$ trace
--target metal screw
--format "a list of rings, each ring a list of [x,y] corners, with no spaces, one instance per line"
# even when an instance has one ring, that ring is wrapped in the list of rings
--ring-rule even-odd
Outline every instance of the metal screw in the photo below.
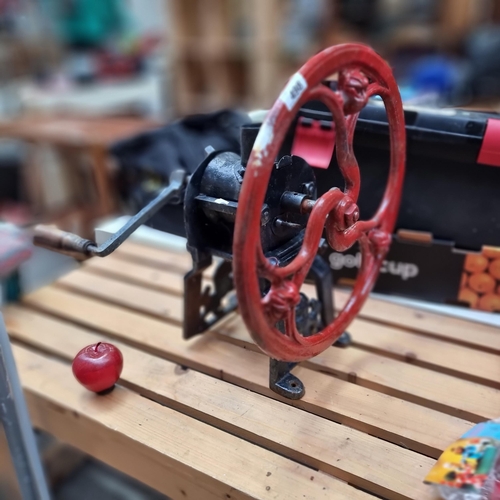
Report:
[[[206,155],[207,156],[208,156],[215,151],[215,147],[214,149],[213,146],[209,145],[207,146],[206,146],[204,150]]]
[[[346,227],[350,227],[351,226],[358,221],[360,216],[358,206],[354,203],[352,203],[346,207],[344,214],[344,219]]]
[[[280,265],[279,264],[279,260],[275,257],[269,257],[268,261],[271,265],[276,266]]]
[[[315,189],[315,183],[313,182],[302,183],[302,193],[303,193],[311,197],[314,195]]]
[[[242,183],[246,169],[243,167],[241,167],[237,172],[240,177],[239,180],[238,178],[240,184]]]
[[[262,210],[261,215],[261,225],[264,225],[268,223],[270,219],[270,213],[269,209],[266,208]]]

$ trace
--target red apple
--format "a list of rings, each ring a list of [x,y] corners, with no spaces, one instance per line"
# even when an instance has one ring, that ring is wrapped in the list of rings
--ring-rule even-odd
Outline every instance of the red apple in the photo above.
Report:
[[[123,367],[123,358],[119,349],[112,344],[102,342],[84,347],[75,357],[72,366],[72,370],[75,377],[84,387],[91,391],[98,393],[105,391],[112,388],[119,378]]]

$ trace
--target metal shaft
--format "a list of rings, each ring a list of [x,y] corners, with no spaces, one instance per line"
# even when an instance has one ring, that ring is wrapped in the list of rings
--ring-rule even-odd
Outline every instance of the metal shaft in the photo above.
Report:
[[[115,250],[141,225],[149,219],[168,203],[182,202],[182,193],[187,177],[185,171],[177,170],[170,175],[169,185],[165,188],[145,207],[134,216],[121,228],[107,240],[99,246],[93,241],[82,238],[77,235],[46,226],[40,225],[35,228],[34,243],[39,246],[78,258],[94,256],[105,257]]]

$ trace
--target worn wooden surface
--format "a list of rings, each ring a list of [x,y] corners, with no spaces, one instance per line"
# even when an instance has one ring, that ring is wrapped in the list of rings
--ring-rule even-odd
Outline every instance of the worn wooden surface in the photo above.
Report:
[[[34,423],[42,429],[150,485],[175,499],[365,499],[381,497],[391,499],[435,499],[433,492],[422,480],[444,447],[476,423],[500,414],[500,333],[493,328],[370,299],[350,329],[355,344],[347,349],[332,348],[295,369],[306,385],[305,398],[291,403],[268,389],[268,359],[257,350],[237,315],[229,317],[214,331],[185,342],[182,337],[182,274],[191,266],[188,254],[176,254],[128,242],[109,258],[88,260],[79,270],[26,297],[21,304],[7,308],[5,316]],[[82,346],[102,340],[110,340],[122,349],[125,362],[120,385],[109,395],[97,396],[87,392],[72,379],[69,361]],[[342,304],[348,295],[336,291],[337,304]]]
[[[84,147],[96,147],[106,149],[117,141],[158,126],[159,124],[151,120],[137,118],[115,117],[102,117],[92,118],[52,115],[26,115],[10,120],[0,120],[0,136],[40,143],[49,143],[53,145]]]

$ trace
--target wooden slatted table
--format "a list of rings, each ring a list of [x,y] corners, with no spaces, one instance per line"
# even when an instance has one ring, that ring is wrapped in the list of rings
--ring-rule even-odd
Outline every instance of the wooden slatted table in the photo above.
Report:
[[[443,449],[476,422],[500,416],[500,333],[491,327],[370,299],[350,328],[355,344],[347,349],[332,348],[295,369],[306,385],[306,396],[300,401],[285,400],[268,390],[268,359],[257,350],[237,315],[230,317],[214,331],[185,342],[181,336],[182,275],[191,266],[188,254],[175,254],[129,242],[108,258],[88,260],[79,270],[26,297],[21,304],[6,308],[5,317],[34,424],[68,443],[142,481],[175,499],[364,499],[435,499],[434,493],[421,481]],[[84,345],[109,339],[122,349],[125,362],[120,385],[107,396],[97,396],[82,389],[71,376],[70,360]],[[348,295],[336,291],[336,302],[340,306]]]

